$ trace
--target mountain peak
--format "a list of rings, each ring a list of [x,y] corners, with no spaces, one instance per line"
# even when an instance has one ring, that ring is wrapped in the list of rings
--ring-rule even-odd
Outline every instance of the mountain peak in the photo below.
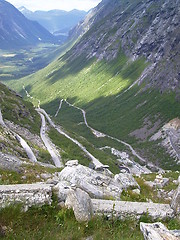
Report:
[[[31,11],[25,7],[23,6],[22,6],[17,9],[21,12],[33,12]]]
[[[1,21],[0,30],[0,45],[2,49],[11,49],[24,46],[31,45],[39,43],[40,38],[42,42],[56,42],[55,37],[52,35],[45,29],[36,22],[33,22],[29,20],[17,9],[11,4],[5,1],[1,0],[0,5],[1,3],[0,12],[0,23]]]

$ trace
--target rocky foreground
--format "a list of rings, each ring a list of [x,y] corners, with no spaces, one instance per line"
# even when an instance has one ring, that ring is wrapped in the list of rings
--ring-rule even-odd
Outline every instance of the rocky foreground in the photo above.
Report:
[[[121,219],[124,219],[128,217],[139,218],[146,213],[153,219],[163,219],[172,218],[180,215],[180,177],[179,180],[179,187],[175,192],[172,199],[171,204],[164,204],[149,202],[133,202],[121,201],[121,197],[122,191],[129,188],[133,188],[135,192],[140,191],[140,187],[136,181],[130,173],[121,173],[114,176],[109,170],[103,169],[96,171],[87,167],[80,165],[77,160],[66,162],[66,167],[60,172],[54,175],[48,174],[43,175],[45,182],[30,184],[4,185],[0,185],[0,208],[4,208],[8,205],[15,203],[19,203],[23,204],[25,210],[32,206],[41,206],[45,204],[51,204],[53,192],[57,194],[59,206],[63,207],[72,208],[77,221],[82,222],[89,221],[93,215],[104,215],[108,218],[117,217]],[[150,225],[142,223],[141,228],[145,239],[179,239],[180,234],[179,231],[169,232],[161,223]]]

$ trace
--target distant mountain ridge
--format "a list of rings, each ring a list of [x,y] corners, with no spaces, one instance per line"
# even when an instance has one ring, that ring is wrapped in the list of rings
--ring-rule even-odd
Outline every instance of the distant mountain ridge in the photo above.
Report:
[[[0,0],[0,48],[3,49],[11,49],[25,46],[29,45],[33,45],[42,42],[49,42],[53,43],[57,42],[56,38],[38,23],[34,21],[29,20],[11,4],[6,1],[2,0]]]
[[[59,10],[41,11],[37,11],[33,12],[29,10],[22,6],[22,7],[19,8],[19,11],[24,14],[24,16],[31,20],[36,21],[38,22],[50,32],[53,34],[58,35],[67,35],[71,28],[75,27],[76,24],[84,19],[87,14],[87,12],[75,9],[71,11],[68,12],[63,10]]]

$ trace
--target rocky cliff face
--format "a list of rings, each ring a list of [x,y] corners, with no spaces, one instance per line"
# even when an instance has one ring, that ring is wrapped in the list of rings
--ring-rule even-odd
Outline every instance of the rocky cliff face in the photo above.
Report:
[[[141,80],[147,79],[150,86],[158,86],[163,91],[169,89],[177,91],[180,85],[180,75],[179,71],[180,55],[178,54],[180,50],[180,2],[177,0],[173,1],[165,0],[156,1],[152,0],[120,1],[115,0],[111,1],[105,0],[100,3],[97,8],[93,9],[82,24],[73,31],[79,34],[80,32],[84,35],[72,50],[72,54],[76,57],[79,55],[84,54],[89,58],[96,57],[100,60],[103,59],[111,60],[118,56],[120,47],[124,51],[127,56],[134,60],[140,57],[144,57],[149,62],[151,66]]]

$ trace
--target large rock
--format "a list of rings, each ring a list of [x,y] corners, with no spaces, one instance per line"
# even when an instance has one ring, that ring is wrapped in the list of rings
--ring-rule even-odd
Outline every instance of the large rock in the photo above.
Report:
[[[163,224],[159,222],[151,224],[143,223],[141,221],[140,226],[140,228],[144,236],[144,239],[147,240],[179,240],[180,238],[175,236],[175,233],[173,231],[169,231]]]
[[[139,186],[133,177],[130,173],[120,173],[114,176],[115,181],[117,181],[118,182],[120,186],[122,186],[123,189],[126,189],[130,187],[135,187],[139,188]]]
[[[176,191],[173,197],[171,204],[171,206],[177,215],[180,215],[180,184]]]
[[[169,204],[160,204],[156,203],[140,202],[114,201],[108,200],[92,199],[93,208],[94,210],[94,214],[103,215],[109,217],[113,216],[121,219],[133,218],[137,218],[138,219],[143,215],[147,213],[153,219],[162,219],[173,218],[174,216],[174,212],[172,208],[171,208]]]
[[[93,198],[98,198],[102,199],[105,198],[109,198],[120,199],[120,197],[122,190],[130,186],[134,187],[138,186],[136,182],[133,178],[132,175],[126,173],[117,175],[114,178],[109,175],[104,174],[96,171],[84,166],[80,165],[74,165],[70,166],[70,165],[66,167],[59,173],[59,179],[60,181],[64,181],[70,184],[74,184],[79,188],[85,191]],[[122,179],[124,178],[125,180]]]
[[[77,221],[80,222],[86,222],[90,220],[93,214],[93,209],[91,199],[87,193],[82,190],[78,188],[74,189],[69,190],[68,194],[66,199],[65,206],[69,208],[72,208]]]
[[[58,183],[53,189],[56,194],[57,194],[58,198],[58,202],[65,202],[66,199],[69,191],[71,188],[70,183],[66,181],[62,181]]]
[[[67,162],[66,162],[65,166],[74,167],[72,166],[77,166],[78,164],[78,160],[71,160]]]
[[[39,183],[35,183],[37,184],[26,184],[6,185],[0,185],[0,208],[3,208],[12,204],[22,204],[27,210],[27,208],[35,205],[36,206],[41,206],[45,204],[49,204],[50,205],[52,201],[51,196],[52,198],[52,190],[50,185]]]

